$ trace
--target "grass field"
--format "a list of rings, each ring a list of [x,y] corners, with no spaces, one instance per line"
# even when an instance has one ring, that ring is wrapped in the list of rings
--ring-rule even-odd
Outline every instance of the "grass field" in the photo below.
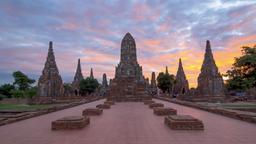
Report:
[[[208,103],[202,102],[204,103],[199,103],[210,107],[216,107],[229,109],[240,110],[244,110],[249,109],[254,110],[254,108],[256,112],[256,103],[254,102],[245,102],[229,103]]]
[[[256,103],[229,103],[225,104],[221,104],[221,107],[231,109],[256,109]]]
[[[34,105],[18,104],[0,104],[0,110],[32,110],[45,109],[51,106],[47,105]]]

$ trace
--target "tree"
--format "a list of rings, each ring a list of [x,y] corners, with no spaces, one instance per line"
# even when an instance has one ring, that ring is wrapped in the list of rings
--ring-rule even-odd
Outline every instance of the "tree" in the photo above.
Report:
[[[171,74],[171,76],[169,73],[165,73],[161,72],[157,77],[157,84],[158,88],[160,88],[165,94],[166,90],[169,94],[170,92],[170,91],[174,83],[174,75]]]
[[[19,71],[17,71],[13,73],[14,81],[13,85],[19,89],[20,90],[25,90],[30,88],[31,87],[31,83],[32,84],[36,81],[32,79],[31,79],[23,73]]]
[[[91,94],[91,93],[95,92],[95,90],[99,87],[99,83],[98,83],[97,79],[91,78],[92,77],[88,77],[85,79],[81,80],[80,85],[80,93],[83,95],[87,94]]]
[[[2,94],[2,95],[7,97],[10,98],[11,98],[12,94],[11,95],[11,90],[14,90],[15,88],[13,85],[9,84],[5,84],[1,86],[0,89],[0,94]]]
[[[235,61],[231,68],[231,70],[228,70],[225,76],[229,77],[228,78],[226,85],[229,90],[234,90],[243,91],[250,88],[255,87],[256,87],[256,44],[254,47],[250,47],[246,46],[242,47],[242,56],[237,58],[235,58]]]
[[[36,95],[37,91],[37,87],[33,87],[33,88],[28,89],[24,91],[24,94],[26,98],[31,99]]]
[[[63,84],[64,90],[64,95],[67,96],[73,93],[73,89],[71,84],[67,83],[65,83]],[[76,95],[77,95],[77,94],[75,91]]]
[[[11,91],[12,97],[19,99],[20,98],[24,98],[25,96],[24,91],[22,90],[13,90]]]

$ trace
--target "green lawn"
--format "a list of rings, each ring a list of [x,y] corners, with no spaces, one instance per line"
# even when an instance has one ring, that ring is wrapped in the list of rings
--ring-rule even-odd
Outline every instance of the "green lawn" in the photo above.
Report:
[[[256,109],[256,103],[228,103],[224,104],[221,104],[221,107],[231,109]]]
[[[32,110],[45,109],[51,106],[47,105],[33,105],[17,104],[0,104],[0,110]]]

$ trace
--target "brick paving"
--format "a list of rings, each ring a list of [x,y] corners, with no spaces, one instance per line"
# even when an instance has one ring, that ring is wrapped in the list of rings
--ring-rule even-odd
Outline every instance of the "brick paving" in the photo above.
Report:
[[[177,110],[178,114],[188,114],[200,119],[204,122],[205,130],[203,131],[178,131],[172,130],[164,124],[164,118],[154,115],[152,109],[142,103],[136,102],[117,103],[111,107],[111,109],[104,110],[102,115],[90,117],[91,121],[89,125],[82,130],[60,131],[51,131],[51,122],[62,117],[72,115],[82,115],[82,112],[85,108],[94,107],[98,104],[105,102],[101,100],[90,103],[48,114],[18,122],[3,126],[0,127],[0,136],[1,144],[80,144],[196,144],[200,143],[207,144],[214,144],[218,143],[227,144],[252,144],[256,143],[256,125],[204,111],[166,102],[158,100],[154,101],[163,103],[167,107],[171,107]]]

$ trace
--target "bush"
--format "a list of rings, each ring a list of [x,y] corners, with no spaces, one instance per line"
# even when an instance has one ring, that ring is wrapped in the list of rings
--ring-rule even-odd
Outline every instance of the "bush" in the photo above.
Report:
[[[160,88],[164,93],[166,92],[170,93],[170,90],[174,83],[174,75],[171,74],[171,76],[169,73],[165,73],[161,72],[161,74],[160,72],[157,78],[157,84],[158,88]]]
[[[25,90],[24,93],[25,97],[30,99],[34,97],[36,94],[36,89],[30,88],[32,89]]]
[[[0,95],[0,101],[4,99],[2,98],[5,98],[5,96],[1,94]]]
[[[24,91],[20,90],[13,90],[11,91],[12,97],[17,98],[24,98],[25,96]]]
[[[4,84],[0,86],[0,94],[7,97],[7,98],[11,98],[12,96],[11,91],[15,89],[15,87],[13,85],[9,84]]]
[[[99,87],[99,83],[98,83],[97,79],[92,78],[90,77],[85,78],[87,79],[81,80],[80,85],[80,91],[82,95],[89,94],[90,94],[94,92],[95,92],[95,90]]]

